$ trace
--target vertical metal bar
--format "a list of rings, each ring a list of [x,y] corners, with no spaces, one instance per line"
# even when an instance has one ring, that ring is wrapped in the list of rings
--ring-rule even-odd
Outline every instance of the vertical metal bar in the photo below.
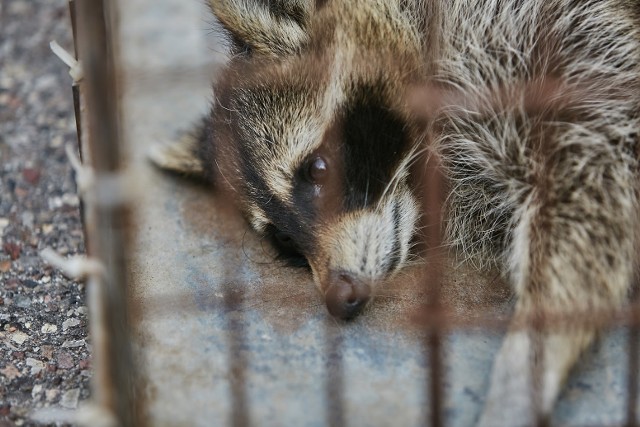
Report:
[[[440,291],[442,279],[442,263],[443,259],[442,246],[442,216],[443,194],[443,177],[437,153],[433,152],[428,154],[424,178],[426,184],[424,188],[423,208],[426,224],[427,261],[425,269],[425,279],[428,296],[428,301],[425,307],[427,335],[425,342],[425,349],[429,357],[430,376],[428,384],[428,393],[430,401],[427,425],[438,427],[445,425],[442,412],[444,397],[443,382],[444,370],[442,364],[442,329],[444,325],[443,317],[444,313],[440,301]],[[434,140],[431,135],[427,140],[429,144]]]
[[[244,300],[244,292],[241,286],[233,286],[233,282],[225,285],[224,294],[224,298],[227,320],[227,340],[229,348],[228,354],[231,394],[232,401],[230,422],[233,427],[245,427],[250,425],[250,419],[246,393],[246,373],[247,360],[245,354],[246,345],[245,340],[245,331],[243,313],[241,307]]]
[[[80,104],[81,106],[79,84],[76,81],[72,86],[72,92],[77,135],[80,155],[80,159],[82,160],[82,125]],[[73,36],[74,54],[75,58],[78,59],[78,47],[77,30],[76,9],[75,0],[70,0],[68,4]]]
[[[531,341],[530,356],[529,358],[531,381],[530,387],[531,399],[535,413],[537,427],[547,427],[551,424],[547,415],[542,413],[542,396],[544,385],[545,359],[544,356],[544,338],[548,332],[546,328],[550,327],[545,319],[542,307],[537,307],[532,318],[527,319],[530,329],[527,331]],[[559,328],[568,328],[568,324],[560,324]],[[559,326],[556,323],[555,327]]]
[[[76,11],[75,0],[69,0],[69,5],[68,3],[72,30],[72,32],[74,43],[74,54],[77,60],[78,56],[78,47],[77,36]]]
[[[342,427],[345,425],[344,412],[344,386],[343,382],[344,374],[343,368],[342,349],[343,341],[340,328],[335,319],[329,318],[326,322],[325,335],[326,379],[325,383],[326,419],[327,425],[333,427]]]
[[[638,392],[638,374],[639,364],[638,355],[640,348],[639,344],[640,336],[640,325],[639,327],[640,316],[638,310],[638,304],[634,302],[630,316],[630,320],[628,342],[628,369],[627,402],[627,414],[626,427],[635,427],[638,425],[637,414]]]
[[[87,243],[88,255],[98,259],[104,264],[105,272],[102,276],[92,277],[88,287],[88,299],[92,307],[91,318],[91,328],[95,371],[93,381],[93,398],[96,403],[113,414],[122,427],[143,426],[144,422],[135,409],[133,382],[134,371],[130,344],[126,290],[126,232],[129,226],[129,217],[121,187],[115,185],[121,165],[118,114],[118,92],[113,41],[110,37],[111,24],[110,3],[102,0],[86,0],[76,3],[78,52],[83,66],[84,78],[81,89],[86,108],[86,120],[83,136],[84,147],[89,151],[84,153],[95,174],[95,187],[86,202],[85,224],[89,238]]]

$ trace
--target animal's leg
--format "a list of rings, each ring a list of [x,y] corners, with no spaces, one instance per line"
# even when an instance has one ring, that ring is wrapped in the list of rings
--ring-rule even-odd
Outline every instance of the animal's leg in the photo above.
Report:
[[[635,242],[637,203],[633,162],[615,147],[606,146],[587,149],[588,157],[579,159],[579,152],[559,153],[560,160],[551,157],[538,164],[539,175],[532,175],[533,182],[524,200],[516,210],[514,227],[508,254],[509,274],[518,298],[513,323],[495,361],[487,401],[479,423],[481,427],[518,426],[532,426],[549,415],[568,372],[580,354],[592,341],[597,331],[597,325],[585,322],[585,315],[595,316],[598,311],[618,307],[625,298],[632,277]],[[560,322],[558,318],[573,312],[581,314],[582,318],[569,324]],[[526,324],[525,319],[540,319],[538,324]]]
[[[201,159],[200,152],[207,147],[207,143],[210,139],[210,118],[206,115],[188,132],[182,135],[179,139],[165,143],[159,143],[151,147],[148,154],[151,161],[161,168],[167,170],[191,176],[202,177],[205,175],[205,168]]]

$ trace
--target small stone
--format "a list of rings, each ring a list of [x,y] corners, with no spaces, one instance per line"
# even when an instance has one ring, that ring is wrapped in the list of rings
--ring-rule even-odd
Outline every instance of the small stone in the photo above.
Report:
[[[24,226],[30,229],[33,229],[35,217],[33,213],[34,212],[26,211],[21,214],[21,221]]]
[[[80,394],[80,388],[76,388],[67,391],[63,394],[60,403],[61,406],[68,409],[76,409],[78,405],[78,402]]]
[[[58,367],[62,369],[70,369],[74,367],[75,366],[73,358],[68,352],[61,352],[63,351],[59,352],[56,359],[57,361]]]
[[[5,289],[8,290],[16,290],[18,286],[19,283],[18,279],[14,278],[10,278],[5,284]]]
[[[6,218],[0,218],[0,235],[2,235],[4,231],[4,230],[9,224],[10,223],[8,219]]]
[[[77,194],[73,193],[64,193],[62,197],[62,201],[64,205],[75,207],[79,206],[79,200]]]
[[[60,393],[61,392],[57,389],[47,389],[45,392],[45,397],[46,401],[51,402],[55,400],[56,400]]]
[[[63,342],[62,347],[67,348],[72,348],[81,347],[85,345],[86,344],[84,339],[79,339],[81,340],[67,340]]]
[[[77,314],[81,315],[86,316],[88,312],[88,308],[85,306],[80,306],[75,309]]]
[[[4,252],[12,259],[10,260],[15,260],[19,258],[20,257],[21,247],[19,244],[12,242],[8,242],[4,243],[3,248]]]
[[[62,145],[64,142],[63,138],[61,135],[57,135],[53,137],[50,142],[51,147],[56,148],[62,146]]]
[[[27,308],[31,306],[31,300],[28,296],[24,295],[17,295],[15,299],[15,305],[20,308]]]
[[[12,364],[8,364],[4,369],[0,369],[0,374],[2,374],[6,379],[11,380],[20,376],[20,371]]]
[[[8,272],[11,268],[11,261],[7,260],[3,260],[5,261],[0,261],[0,272],[4,273]]]
[[[43,276],[41,280],[44,284],[50,283],[51,279],[51,277],[49,276]]]
[[[31,393],[32,398],[34,398],[34,399],[42,392],[43,388],[44,387],[40,384],[36,384],[38,385],[34,385],[34,386]]]
[[[29,183],[33,185],[35,185],[39,182],[41,174],[40,170],[36,168],[24,168],[22,171],[23,178]]]
[[[78,364],[79,369],[84,370],[89,369],[91,365],[90,359],[82,359]]]
[[[29,338],[28,334],[18,331],[11,334],[11,340],[16,343],[20,345],[21,345]]]
[[[50,345],[43,345],[40,352],[41,354],[44,358],[49,360],[52,359],[54,350],[54,347]]]
[[[36,287],[40,284],[38,282],[30,279],[29,279],[22,281],[23,286],[24,286],[31,289]]]
[[[52,224],[45,224],[42,226],[42,230],[45,235],[46,235],[50,234],[53,230],[54,228]]]
[[[11,405],[8,403],[4,403],[0,404],[0,416],[6,417],[10,415],[10,413]]]
[[[62,323],[62,327],[63,331],[67,331],[67,329],[80,325],[80,321],[76,318],[69,318]]]
[[[58,329],[56,325],[46,323],[42,326],[41,331],[43,333],[55,333],[57,330]]]
[[[27,358],[26,361],[27,366],[31,366],[31,375],[36,375],[40,372],[45,368],[45,366],[43,362],[39,360],[31,358]]]

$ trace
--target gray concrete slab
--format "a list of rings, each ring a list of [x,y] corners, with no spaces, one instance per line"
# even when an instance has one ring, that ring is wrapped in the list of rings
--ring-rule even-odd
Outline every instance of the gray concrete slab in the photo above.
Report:
[[[331,320],[307,272],[284,267],[274,260],[271,252],[229,206],[230,201],[202,186],[156,171],[144,158],[152,143],[173,138],[205,111],[210,98],[209,79],[221,48],[207,37],[210,19],[199,1],[169,0],[121,0],[121,48],[125,80],[123,116],[124,136],[130,147],[130,162],[136,190],[134,256],[131,262],[131,298],[134,303],[135,350],[143,373],[143,389],[149,418],[153,426],[205,426],[230,424],[233,414],[233,397],[240,378],[232,368],[237,360],[245,360],[246,417],[256,426],[327,426],[326,383],[334,374],[327,366],[335,366],[331,347],[341,342],[345,420],[349,426],[421,426],[425,413],[428,370],[419,330],[412,321],[424,294],[412,271],[401,277],[365,314],[347,325]],[[626,370],[625,336],[622,330],[607,335],[583,357],[562,396],[553,419],[560,425],[619,423],[623,420]],[[500,344],[500,333],[477,329],[453,332],[446,337],[446,421],[451,426],[471,426],[481,410],[493,357]],[[453,269],[447,277],[444,299],[462,318],[479,311],[504,315],[510,307],[509,292],[492,274]]]

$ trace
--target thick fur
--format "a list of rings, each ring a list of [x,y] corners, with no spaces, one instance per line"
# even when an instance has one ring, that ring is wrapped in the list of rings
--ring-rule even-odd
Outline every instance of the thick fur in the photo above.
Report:
[[[597,332],[595,325],[551,326],[545,320],[567,311],[584,312],[617,308],[624,302],[633,277],[638,243],[638,150],[640,123],[640,0],[449,0],[440,2],[363,0],[330,0],[321,5],[304,1],[219,0],[210,6],[236,44],[235,56],[214,86],[216,101],[203,127],[175,148],[155,157],[158,163],[172,169],[202,173],[235,193],[255,230],[284,237],[284,249],[307,260],[323,294],[340,275],[348,274],[376,289],[409,262],[420,206],[410,186],[409,167],[425,146],[425,135],[431,135],[427,150],[441,159],[450,190],[446,205],[446,242],[463,258],[480,266],[497,265],[511,282],[517,298],[514,322],[497,357],[481,426],[532,426],[549,414],[569,369]],[[320,185],[304,179],[305,167],[318,155],[327,161],[329,174]],[[406,96],[415,88],[431,95],[417,103]],[[522,329],[523,320],[539,319],[534,328]]]

